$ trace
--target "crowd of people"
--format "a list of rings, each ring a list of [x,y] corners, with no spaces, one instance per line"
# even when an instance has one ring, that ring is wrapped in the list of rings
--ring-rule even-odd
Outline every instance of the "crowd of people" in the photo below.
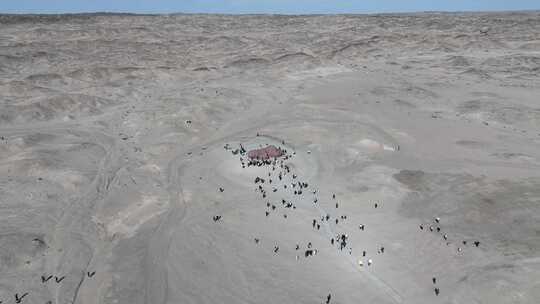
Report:
[[[419,227],[421,231],[426,231],[439,233],[442,237],[443,240],[446,244],[446,246],[450,246],[452,244],[447,233],[445,233],[441,227],[442,223],[440,217],[434,217],[433,222],[426,224],[420,224]],[[467,246],[468,242],[467,240],[456,241],[457,248],[456,249],[458,253],[462,252],[464,247]],[[480,246],[480,241],[476,240],[472,242],[475,248]],[[437,297],[440,293],[439,287],[434,287],[434,292]],[[436,279],[434,276],[432,279],[433,284],[436,285]],[[425,229],[426,226],[429,229]]]
[[[254,177],[255,191],[259,193],[262,199],[265,200],[265,217],[270,217],[273,213],[297,209],[297,200],[310,201],[315,205],[319,204],[320,195],[317,189],[309,189],[310,185],[306,181],[302,181],[297,173],[293,173],[289,161],[296,156],[296,152],[288,154],[286,149],[269,145],[253,150],[247,151],[242,144],[238,149],[233,149],[227,144],[224,149],[231,151],[233,155],[239,155],[240,166],[245,169],[251,167],[262,167],[268,169],[267,175]],[[311,225],[314,230],[320,231],[323,225],[330,225],[334,223],[338,227],[339,223],[347,220],[349,215],[343,214],[333,215],[327,213],[318,218],[312,219]],[[330,244],[335,247],[337,251],[346,251],[351,255],[353,250],[347,233],[336,233],[335,236],[330,237]],[[313,247],[312,242],[307,242],[306,248],[302,249],[300,245],[296,244],[295,251],[303,250],[303,253],[296,254],[296,259],[313,257],[318,254],[319,250]],[[340,205],[336,198],[336,194],[333,193],[327,202],[332,201],[335,206],[336,214],[340,209]],[[270,192],[278,195],[282,195],[281,199],[271,202],[268,193]],[[278,255],[280,249],[279,244],[273,245],[273,253]],[[373,264],[373,261],[370,257],[367,262],[368,267]],[[256,245],[261,242],[260,237],[254,238]],[[311,193],[313,195],[311,199],[302,199]],[[363,224],[358,227],[361,232],[366,228]],[[384,246],[378,249],[378,253],[384,253]],[[329,293],[326,303],[330,303],[331,297]],[[218,221],[221,217],[215,216],[213,221]],[[377,208],[380,203],[376,202],[373,207]],[[366,257],[366,250],[363,250],[363,257]],[[287,213],[284,213],[282,217],[287,218]],[[363,261],[358,265],[363,266]]]
[[[264,176],[254,176],[255,192],[260,193],[262,199],[266,201],[265,218],[277,212],[297,209],[297,200],[302,198],[311,193],[313,195],[311,199],[302,199],[303,202],[311,201],[315,205],[320,206],[320,192],[301,179],[296,173],[292,173],[291,166],[288,161],[295,157],[296,153],[288,154],[286,149],[269,145],[248,152],[242,145],[237,149],[233,150],[226,144],[226,149],[231,150],[234,155],[240,154],[240,163],[243,169],[253,166],[268,168],[268,173]],[[340,223],[348,220],[348,215],[342,213],[334,216],[329,213],[325,213],[318,218],[313,218],[310,223],[313,230],[318,231],[326,225],[326,232],[340,229]],[[352,256],[353,249],[348,233],[335,233],[329,237],[329,244],[341,252],[345,250]],[[441,227],[441,221],[440,217],[435,217],[433,224],[420,224],[420,230],[440,233],[445,241],[450,245],[448,234],[444,233]],[[361,256],[358,260],[358,267],[373,266],[373,256],[368,255],[367,249],[361,249]],[[295,258],[298,260],[302,257],[307,258],[317,255],[319,250],[314,248],[312,243],[308,242],[307,248],[303,249],[303,254],[296,254]],[[327,205],[332,200],[337,214],[340,209],[340,205],[335,192],[326,199],[322,198]],[[282,199],[271,202],[267,190],[277,195],[281,195]],[[436,297],[441,293],[435,277],[432,277]],[[379,246],[376,250],[377,254],[385,254],[385,246]],[[375,201],[372,206],[376,209],[381,207],[381,201]],[[276,244],[273,248],[274,254],[278,254],[280,247]],[[365,224],[359,224],[358,231],[365,231]],[[480,241],[473,241],[474,247],[479,247]],[[295,251],[301,250],[300,244],[296,244]],[[331,296],[330,293],[327,297],[326,303],[330,303]],[[465,246],[469,243],[464,239],[461,246]],[[255,243],[259,244],[261,238],[255,238]],[[218,221],[221,217],[214,217],[214,221]],[[459,247],[457,251],[461,252],[463,248]],[[287,212],[282,216],[287,219]]]
[[[50,281],[57,284],[61,284],[63,280],[67,277],[64,274],[63,276],[57,275],[49,275],[45,274],[40,276],[41,282],[43,284],[48,284],[49,282]],[[14,302],[17,304],[23,303],[23,300],[29,296],[31,294],[28,292],[21,293],[23,294],[16,293],[12,296],[14,296]],[[96,271],[89,271],[85,273],[88,278],[92,278],[96,273]],[[52,304],[52,301],[47,301],[46,304]],[[3,300],[0,300],[0,304],[3,303]],[[53,282],[50,280],[54,278]],[[83,272],[83,276],[85,275]]]

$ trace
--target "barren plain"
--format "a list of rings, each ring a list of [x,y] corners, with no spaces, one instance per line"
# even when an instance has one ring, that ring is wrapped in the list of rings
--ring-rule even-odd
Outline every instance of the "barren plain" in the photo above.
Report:
[[[540,12],[510,12],[506,13],[420,13],[416,14],[288,16],[274,15],[109,15],[0,15],[0,303],[126,303],[345,303],[531,303],[540,301]],[[286,155],[265,163],[250,163],[244,152],[268,145],[288,151]]]

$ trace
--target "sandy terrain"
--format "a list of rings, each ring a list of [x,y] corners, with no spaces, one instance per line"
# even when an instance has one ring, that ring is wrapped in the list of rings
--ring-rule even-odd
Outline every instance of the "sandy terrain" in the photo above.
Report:
[[[330,303],[538,303],[540,296],[540,22],[539,12],[487,14],[427,14],[348,16],[241,16],[195,15],[147,16],[113,15],[41,16],[0,16],[0,303],[56,303],[325,303],[331,293]],[[247,151],[271,145],[288,150],[275,164],[248,166],[247,156],[235,150],[242,145]],[[346,234],[343,250],[339,238]],[[255,184],[256,176],[266,180]]]

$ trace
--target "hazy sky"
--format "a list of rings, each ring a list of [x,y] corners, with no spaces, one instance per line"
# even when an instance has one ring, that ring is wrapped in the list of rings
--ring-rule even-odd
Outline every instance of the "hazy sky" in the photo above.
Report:
[[[184,12],[193,13],[199,12],[204,13],[273,13],[296,14],[321,13],[355,13],[388,12],[429,11],[472,11],[515,10],[540,9],[540,0],[200,0],[63,0],[0,0],[0,13],[51,13],[108,11],[113,12],[156,13]]]

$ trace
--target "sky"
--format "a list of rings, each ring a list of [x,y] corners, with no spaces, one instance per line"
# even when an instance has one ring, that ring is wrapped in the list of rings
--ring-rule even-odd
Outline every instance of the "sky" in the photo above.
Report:
[[[405,12],[426,11],[490,11],[513,10],[540,10],[540,0],[0,0],[0,13],[69,13],[92,12],[163,13],[224,13],[235,14],[258,13],[294,14],[320,14],[353,13]]]

